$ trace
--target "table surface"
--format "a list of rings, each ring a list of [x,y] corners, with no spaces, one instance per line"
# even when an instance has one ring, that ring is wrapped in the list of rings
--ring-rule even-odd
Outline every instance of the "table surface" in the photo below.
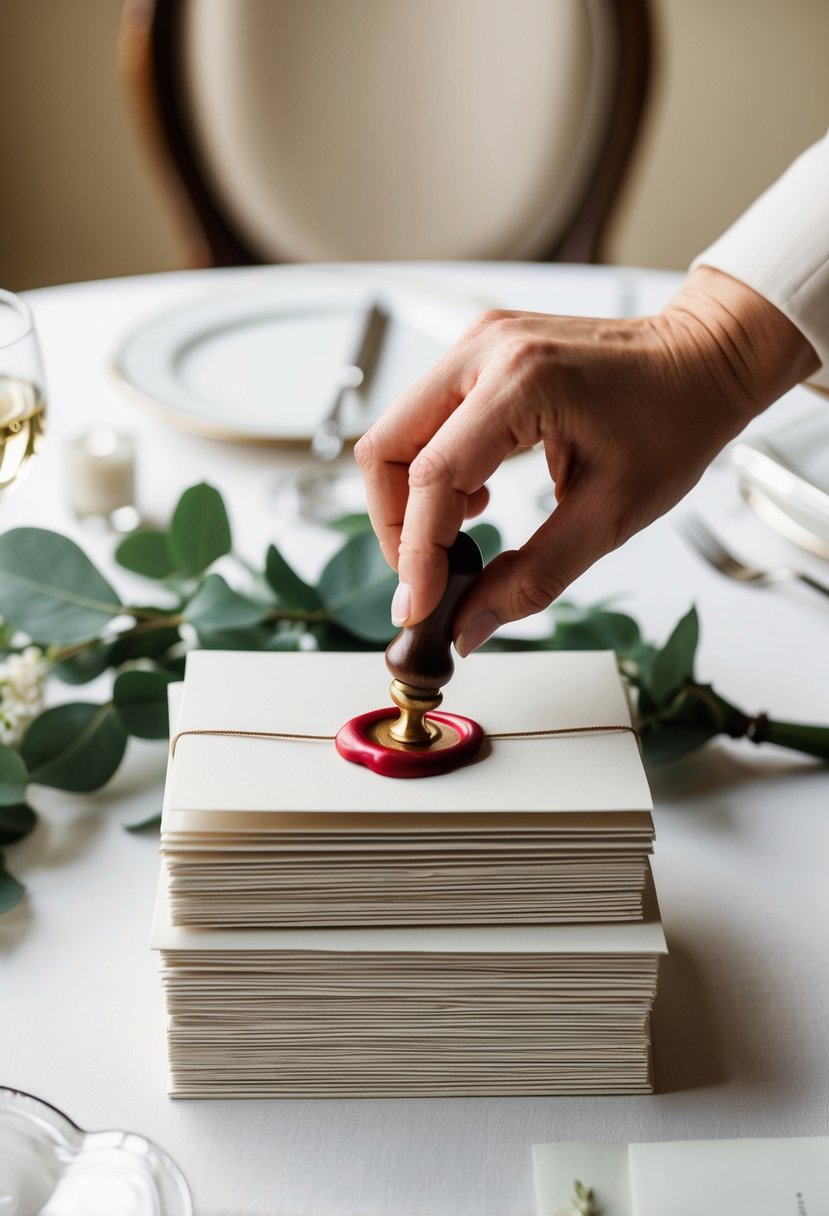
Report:
[[[145,1132],[175,1156],[191,1184],[197,1212],[273,1216],[529,1216],[533,1209],[529,1146],[540,1141],[826,1134],[829,1130],[829,882],[829,769],[788,753],[727,741],[652,774],[657,838],[654,869],[671,954],[665,962],[654,1017],[657,1094],[651,1097],[227,1102],[173,1102],[165,1096],[164,1014],[157,962],[147,945],[159,861],[156,836],[130,834],[122,826],[159,808],[165,746],[132,741],[124,767],[105,792],[81,799],[38,788],[32,798],[43,818],[34,834],[9,851],[8,864],[28,886],[29,898],[0,922],[0,1081],[46,1098],[88,1129],[119,1127]],[[138,443],[140,504],[149,517],[165,519],[184,486],[206,477],[225,492],[241,552],[258,561],[271,538],[308,574],[336,547],[337,539],[315,527],[280,520],[269,508],[268,492],[277,473],[302,459],[280,449],[222,444],[174,430],[138,408],[111,374],[112,353],[129,329],[161,309],[272,273],[261,270],[164,275],[53,288],[30,293],[44,351],[50,390],[49,441],[18,492],[0,503],[2,527],[33,523],[71,533],[109,570],[113,541],[87,532],[68,517],[61,479],[67,438],[101,420],[133,432]],[[750,711],[815,722],[829,718],[826,675],[827,603],[797,585],[759,592],[729,582],[705,568],[680,540],[676,519],[691,505],[748,558],[791,561],[825,578],[825,565],[771,533],[741,504],[727,459],[720,458],[682,506],[584,574],[569,595],[582,603],[613,594],[660,641],[693,601],[703,624],[698,674]],[[679,280],[665,273],[596,268],[467,265],[420,268],[418,274],[478,290],[503,306],[598,316],[657,310]],[[512,546],[542,520],[536,501],[546,482],[543,457],[532,452],[508,462],[495,478],[489,514]],[[777,404],[755,428],[797,417],[815,401],[799,388]],[[131,594],[130,577],[120,571],[115,582]]]

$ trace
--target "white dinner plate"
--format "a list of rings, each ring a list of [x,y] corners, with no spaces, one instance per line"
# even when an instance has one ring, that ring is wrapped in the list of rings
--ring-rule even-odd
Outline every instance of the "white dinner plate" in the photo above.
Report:
[[[127,336],[116,356],[116,371],[145,404],[179,427],[227,440],[292,444],[307,443],[332,404],[338,369],[352,357],[366,307],[376,301],[389,315],[376,365],[363,390],[349,390],[342,409],[343,434],[354,441],[400,394],[436,362],[468,324],[491,301],[431,279],[424,273],[335,270],[303,266],[275,268],[257,276],[255,286],[234,286],[149,321]]]

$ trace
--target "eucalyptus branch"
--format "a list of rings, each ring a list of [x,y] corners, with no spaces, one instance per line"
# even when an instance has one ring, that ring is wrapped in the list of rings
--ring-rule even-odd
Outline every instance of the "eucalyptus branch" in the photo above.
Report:
[[[55,663],[65,662],[99,646],[109,644],[119,640],[137,638],[145,634],[164,628],[176,628],[187,621],[182,613],[175,613],[171,615],[144,616],[136,625],[118,632],[60,648],[50,647],[46,653],[48,658]],[[131,611],[128,615],[135,615]]]

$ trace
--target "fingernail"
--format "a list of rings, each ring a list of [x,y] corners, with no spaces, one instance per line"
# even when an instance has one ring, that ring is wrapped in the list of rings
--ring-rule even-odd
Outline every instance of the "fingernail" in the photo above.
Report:
[[[391,616],[392,624],[397,627],[403,627],[411,613],[411,591],[409,585],[405,583],[399,583],[392,600],[391,609]]]
[[[473,620],[460,635],[456,644],[457,651],[463,657],[467,656],[485,643],[499,626],[500,622],[493,612],[488,611],[483,613]]]

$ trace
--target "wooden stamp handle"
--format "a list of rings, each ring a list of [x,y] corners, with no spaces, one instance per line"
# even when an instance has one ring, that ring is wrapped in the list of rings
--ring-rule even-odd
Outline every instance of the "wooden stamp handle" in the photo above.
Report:
[[[405,628],[389,645],[386,651],[386,665],[393,678],[410,687],[421,689],[439,689],[449,682],[455,669],[451,651],[453,621],[460,601],[483,569],[483,560],[476,542],[467,534],[461,532],[447,553],[449,566],[447,587],[439,604],[430,616],[415,626]]]

